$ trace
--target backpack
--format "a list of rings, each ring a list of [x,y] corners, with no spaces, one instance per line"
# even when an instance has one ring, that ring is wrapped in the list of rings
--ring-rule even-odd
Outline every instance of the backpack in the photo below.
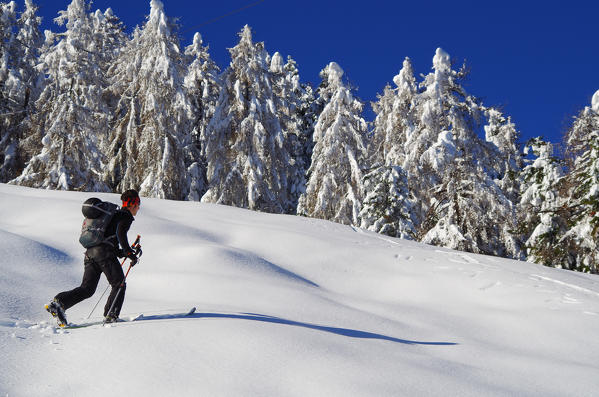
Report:
[[[105,236],[106,229],[118,209],[117,205],[109,202],[105,202],[97,198],[90,198],[83,203],[82,212],[85,218],[83,222],[81,233],[79,241],[84,248],[88,248],[99,245],[103,243],[113,244],[108,241],[112,236]]]

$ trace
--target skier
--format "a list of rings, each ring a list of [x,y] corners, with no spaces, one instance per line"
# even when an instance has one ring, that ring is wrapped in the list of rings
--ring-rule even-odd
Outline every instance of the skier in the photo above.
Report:
[[[104,273],[112,289],[104,309],[105,323],[117,322],[124,299],[126,286],[124,282],[125,276],[117,257],[125,257],[131,260],[131,267],[137,263],[140,250],[137,246],[135,252],[128,243],[127,233],[140,207],[140,198],[136,190],[127,190],[120,196],[123,203],[121,209],[117,210],[107,227],[104,235],[108,237],[101,244],[88,248],[85,253],[84,262],[84,272],[82,282],[80,286],[72,290],[59,293],[46,307],[47,311],[57,318],[60,326],[67,326],[65,311],[76,304],[92,296],[97,288],[101,274]],[[108,312],[113,304],[112,312]],[[120,288],[121,292],[117,294]]]

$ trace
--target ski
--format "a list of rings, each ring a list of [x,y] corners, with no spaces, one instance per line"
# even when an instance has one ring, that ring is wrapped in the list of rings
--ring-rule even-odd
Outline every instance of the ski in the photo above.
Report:
[[[196,307],[192,307],[189,311],[175,314],[157,315],[152,315],[146,316],[142,314],[141,317],[136,320],[137,321],[155,320],[168,319],[184,318],[185,317],[190,316],[195,313],[196,309]]]
[[[71,329],[84,328],[96,325],[105,325],[114,324],[122,322],[129,322],[136,321],[141,318],[144,314],[139,314],[139,315],[126,319],[128,318],[120,318],[114,323],[105,323],[105,320],[101,320],[81,323],[77,324],[78,323],[70,323],[64,327],[61,328],[67,329]]]
[[[196,307],[192,307],[191,309],[185,312],[178,313],[174,314],[158,315],[149,315],[147,316],[142,313],[134,317],[128,318],[119,318],[117,322],[113,323],[104,323],[104,320],[102,320],[87,322],[76,324],[78,323],[70,323],[67,325],[60,327],[63,329],[73,329],[84,328],[96,325],[103,325],[110,326],[115,325],[119,323],[139,321],[158,320],[169,319],[184,318],[193,315],[196,311]]]

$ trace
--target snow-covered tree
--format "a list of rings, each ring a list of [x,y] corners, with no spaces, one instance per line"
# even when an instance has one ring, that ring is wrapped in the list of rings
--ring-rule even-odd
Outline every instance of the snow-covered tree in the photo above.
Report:
[[[30,0],[25,0],[25,9],[20,15],[17,21],[17,31],[15,39],[11,41],[12,49],[10,52],[11,61],[14,68],[13,72],[18,82],[12,89],[11,96],[15,102],[21,106],[23,110],[28,110],[39,94],[41,75],[37,68],[39,53],[44,41],[40,28],[41,21],[41,17],[37,16],[38,7]]]
[[[373,137],[369,145],[369,156],[371,164],[397,165],[404,168],[406,159],[405,149],[406,144],[416,129],[415,110],[415,100],[418,90],[410,58],[405,58],[402,68],[393,80],[397,88],[385,87],[383,95],[379,96],[379,100],[373,104],[373,109],[376,115],[374,127]]]
[[[470,252],[482,253],[508,257],[520,257],[519,247],[515,241],[506,241],[505,237],[510,235],[508,228],[513,228],[513,221],[515,217],[515,209],[513,205],[505,196],[496,183],[490,179],[482,166],[475,163],[469,153],[462,156],[456,157],[452,166],[447,169],[447,173],[441,184],[436,187],[432,202],[432,216],[428,219],[434,226],[428,230],[421,241],[427,243]]]
[[[101,62],[100,67],[103,70],[107,70],[113,62],[115,58],[123,48],[127,41],[127,37],[124,31],[125,27],[121,20],[114,14],[111,8],[108,8],[103,14],[99,9],[91,16],[94,27],[94,42],[93,51],[97,53],[99,61]]]
[[[16,49],[14,45],[17,27],[16,8],[16,3],[12,1],[9,3],[0,3],[0,94],[0,111],[3,115],[11,111],[14,106],[11,102],[12,86],[10,79],[14,79],[10,72],[14,73],[14,65],[16,54],[11,53]]]
[[[360,214],[362,228],[395,237],[413,239],[416,232],[412,217],[412,199],[408,187],[407,177],[404,171],[398,166],[381,166],[366,174],[363,181],[365,196]]]
[[[219,69],[215,62],[211,59],[208,46],[204,46],[201,35],[196,32],[192,44],[185,49],[186,62],[188,69],[184,82],[191,104],[189,117],[192,122],[191,143],[188,147],[187,159],[188,169],[190,176],[190,191],[189,200],[199,201],[207,189],[205,156],[203,152],[204,146],[200,140],[205,135],[208,124],[214,113],[220,90]]]
[[[102,158],[99,148],[106,132],[106,110],[103,105],[102,97],[104,85],[103,74],[99,66],[99,55],[94,49],[94,28],[89,11],[89,4],[83,0],[73,0],[66,10],[59,12],[59,16],[55,20],[58,24],[66,26],[66,31],[58,36],[47,32],[47,42],[41,58],[47,77],[45,88],[36,104],[40,116],[36,121],[37,130],[29,138],[37,139],[41,136],[42,150],[31,158],[21,175],[11,182],[34,187],[70,190],[106,190],[106,186],[101,183]],[[56,37],[58,42],[53,44]]]
[[[224,73],[222,79],[223,85],[214,115],[208,127],[204,138],[207,161],[207,175],[210,188],[202,198],[202,202],[211,202],[276,213],[288,212],[292,200],[290,196],[287,169],[290,159],[278,113],[271,75],[268,55],[262,42],[254,44],[250,27],[246,25],[239,34],[240,40],[236,46],[229,50],[231,54],[231,64]]]
[[[17,20],[14,2],[0,5],[0,70],[0,182],[6,182],[17,176],[24,168],[25,160],[19,145],[26,131],[30,129],[29,123],[33,105],[39,94],[41,86],[41,74],[36,68],[40,49],[43,41],[39,27],[42,19],[36,15],[37,7],[29,0],[25,0],[25,9]]]
[[[277,52],[271,57],[270,70],[273,80],[273,92],[278,115],[285,139],[286,151],[291,155],[287,171],[290,202],[291,206],[286,212],[295,213],[299,197],[305,190],[306,181],[305,176],[310,164],[311,145],[310,144],[314,121],[312,110],[312,104],[314,100],[311,87],[300,82],[299,72],[295,62],[290,56],[285,64],[281,55]]]
[[[410,187],[416,196],[415,216],[423,242],[469,251],[505,256],[519,257],[518,245],[511,238],[510,230],[514,227],[515,207],[502,190],[497,179],[498,175],[490,171],[500,154],[497,148],[479,138],[476,132],[484,116],[484,109],[476,98],[469,95],[460,84],[466,75],[465,67],[458,71],[452,69],[449,55],[438,48],[432,62],[434,72],[426,76],[422,85],[422,93],[415,99],[416,125],[407,138],[404,151],[406,158],[404,165],[408,175]]]
[[[520,135],[510,117],[505,117],[498,109],[492,108],[488,108],[484,111],[488,121],[484,128],[486,141],[492,144],[490,150],[487,151],[487,156],[493,158],[487,163],[493,168],[488,170],[492,178],[498,181],[499,186],[509,199],[513,202],[519,202],[520,181],[519,176],[523,166],[523,160],[521,151],[518,146],[518,142]]]
[[[0,3],[0,181],[3,182],[10,178],[17,154],[16,149],[15,112],[16,108],[12,94],[14,83],[14,78],[12,75],[11,59],[13,58],[12,49],[16,27],[15,2],[9,3]],[[20,108],[17,112],[21,112]]]
[[[92,22],[94,26],[94,35],[92,51],[96,53],[98,58],[98,65],[104,78],[104,88],[108,85],[107,78],[109,70],[117,57],[129,39],[125,33],[125,27],[121,20],[114,14],[110,7],[103,13],[98,9],[92,16]],[[104,89],[103,98],[109,111],[116,108],[119,98],[114,97],[110,90]]]
[[[386,141],[395,141],[391,149],[407,174],[410,189],[416,196],[414,208],[414,219],[419,230],[418,234],[421,239],[434,224],[435,218],[432,193],[447,173],[447,168],[459,154],[457,144],[459,130],[463,130],[469,120],[463,112],[471,107],[466,102],[467,96],[459,84],[464,72],[456,72],[451,69],[449,55],[441,49],[437,49],[433,61],[434,72],[426,76],[419,89],[420,93],[410,101],[412,108],[408,121],[411,128],[404,132],[403,128],[392,127],[394,123],[387,123]],[[411,67],[403,70],[410,71]]]
[[[366,155],[365,139],[366,135],[366,123],[361,116],[363,105],[353,94],[349,86],[342,78],[344,73],[338,64],[332,62],[320,73],[324,81],[319,90],[319,95],[325,106],[316,123],[313,138],[315,145],[305,194],[299,198],[298,213],[307,216],[331,220],[343,224],[359,225],[359,215],[363,195],[362,174],[359,164]]]
[[[562,237],[561,242],[567,249],[567,262],[559,264],[560,266],[576,270],[596,273],[599,269],[599,257],[597,253],[599,238],[599,100],[599,91],[594,95],[592,107],[585,107],[575,119],[573,125],[567,134],[567,151],[573,158],[573,163],[567,178],[571,191],[567,205],[571,227],[566,234]]]
[[[104,176],[113,190],[136,188],[145,196],[174,199],[184,199],[195,194],[190,191],[191,180],[188,176],[187,163],[195,163],[186,159],[186,149],[191,143],[188,115],[190,110],[188,98],[183,88],[185,72],[177,34],[177,26],[166,17],[162,1],[152,0],[150,4],[150,14],[144,26],[135,30],[132,38],[114,61],[109,74],[111,85],[110,90],[119,100],[107,150],[111,158]]]
[[[195,33],[192,44],[187,47],[185,51],[186,62],[189,66],[184,82],[185,86],[188,91],[192,101],[192,111],[193,125],[198,143],[201,135],[205,135],[205,130],[209,121],[214,113],[220,90],[220,83],[219,79],[220,69],[212,59],[209,53],[209,47],[203,45],[203,41],[200,33]]]
[[[368,165],[373,168],[364,178],[364,201],[361,213],[361,227],[395,237],[408,238],[414,238],[416,234],[416,228],[413,219],[413,197],[409,192],[407,175],[402,168],[406,160],[405,148],[406,142],[416,128],[415,118],[415,101],[418,90],[410,58],[405,58],[402,69],[394,78],[395,88],[387,85],[384,90],[383,94],[378,96],[378,101],[372,104],[376,117],[374,123],[374,130],[369,143],[368,156]]]
[[[562,206],[566,201],[559,195],[560,185],[564,183],[563,174],[563,169],[559,161],[553,154],[553,146],[540,138],[534,138],[527,143],[526,154],[531,150],[536,158],[522,170],[521,199],[518,206],[519,222],[518,232],[522,237],[527,253],[527,261],[541,263],[550,266],[560,263],[565,256],[566,251],[560,242],[567,229],[567,223]]]

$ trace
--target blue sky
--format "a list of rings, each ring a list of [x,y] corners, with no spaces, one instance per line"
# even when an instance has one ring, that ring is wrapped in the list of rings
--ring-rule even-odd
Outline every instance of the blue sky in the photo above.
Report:
[[[167,16],[179,18],[182,45],[188,45],[196,31],[200,32],[214,60],[223,68],[229,64],[228,49],[238,42],[237,34],[246,23],[252,27],[255,41],[264,41],[268,53],[280,52],[285,58],[290,55],[297,61],[302,80],[318,85],[318,72],[331,61],[337,62],[345,71],[349,79],[358,89],[358,96],[366,102],[373,101],[398,72],[406,55],[412,59],[416,75],[429,73],[436,47],[442,47],[460,65],[465,59],[472,70],[466,88],[469,93],[482,98],[486,105],[501,106],[507,115],[511,115],[524,139],[541,135],[553,142],[559,142],[574,115],[585,106],[590,105],[592,95],[599,89],[599,30],[596,26],[599,3],[594,1],[444,1],[430,0],[426,2],[380,1],[305,0],[301,1],[258,0],[163,0]],[[150,10],[150,0],[95,0],[92,5],[93,10],[111,7],[116,15],[123,20],[129,31],[136,25],[143,23]],[[52,22],[58,11],[67,7],[69,0],[34,0],[44,21],[43,27],[58,31],[62,29]],[[231,15],[221,17],[249,5],[246,9]],[[373,113],[367,112],[364,117],[371,119]],[[16,2],[22,8],[22,0]]]

